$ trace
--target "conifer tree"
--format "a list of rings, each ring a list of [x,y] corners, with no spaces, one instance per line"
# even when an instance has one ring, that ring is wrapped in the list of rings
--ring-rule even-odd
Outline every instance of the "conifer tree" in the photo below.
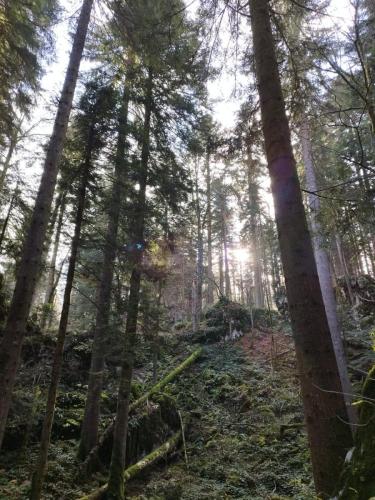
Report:
[[[27,321],[36,284],[42,257],[43,245],[46,234],[53,196],[57,178],[58,166],[64,142],[85,41],[88,27],[93,0],[84,0],[80,14],[74,39],[68,67],[55,120],[54,129],[47,150],[43,173],[29,228],[23,246],[21,261],[19,266],[15,288],[7,319],[1,346],[0,366],[0,447],[3,438],[22,346]]]
[[[261,107],[263,132],[269,171],[271,179],[283,266],[286,282],[289,308],[294,336],[302,393],[316,488],[317,492],[326,496],[334,493],[339,475],[346,453],[352,442],[344,398],[318,278],[311,241],[307,226],[291,143],[289,128],[281,86],[270,19],[269,6],[261,0],[250,0],[250,8],[256,70]]]

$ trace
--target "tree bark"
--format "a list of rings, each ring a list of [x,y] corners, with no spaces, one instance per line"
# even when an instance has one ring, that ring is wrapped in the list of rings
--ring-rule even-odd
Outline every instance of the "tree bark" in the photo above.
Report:
[[[337,480],[347,451],[352,446],[352,438],[350,428],[346,423],[348,419],[345,402],[321,292],[311,241],[307,225],[291,142],[289,126],[286,114],[272,32],[268,2],[261,0],[249,0],[250,9],[256,72],[260,97],[263,133],[274,201],[277,225],[298,366],[316,490],[324,497],[334,492]]]
[[[211,179],[210,158],[210,154],[207,149],[206,156],[206,185],[207,207],[207,304],[210,305],[214,302],[214,278],[213,274],[212,253],[212,214],[211,191]]]
[[[42,257],[44,239],[46,234],[52,201],[56,183],[59,163],[66,134],[74,94],[91,12],[93,0],[84,0],[79,18],[67,71],[55,120],[53,132],[48,146],[43,173],[30,225],[24,243],[14,292],[10,307],[1,347],[0,362],[0,447],[3,438],[19,361],[26,324],[30,310],[33,294],[36,284]]]
[[[14,192],[10,201],[8,209],[7,214],[3,222],[0,237],[0,255],[1,253],[1,248],[3,244],[5,238],[5,234],[8,226],[11,214],[14,207],[15,197],[16,199],[16,193],[18,188],[16,188],[15,192]]]
[[[93,140],[94,135],[93,128],[90,129],[88,144],[77,199],[77,209],[75,219],[75,226],[74,233],[71,245],[71,250],[64,294],[63,304],[61,313],[53,362],[52,370],[45,415],[43,423],[38,461],[35,472],[33,476],[30,496],[30,500],[40,500],[44,478],[47,467],[48,452],[57,396],[57,390],[60,379],[63,360],[63,354],[69,315],[71,291],[72,292],[75,269],[79,246],[88,181],[90,172]]]
[[[262,279],[262,267],[259,236],[258,231],[257,216],[259,211],[258,208],[258,189],[254,181],[254,176],[253,174],[255,166],[252,159],[250,146],[248,148],[248,170],[247,174],[248,188],[250,219],[250,236],[253,260],[254,278],[254,306],[257,308],[264,308],[265,304],[264,297],[264,293]]]
[[[194,296],[195,300],[193,302],[193,324],[197,327],[193,329],[195,332],[198,325],[201,320],[202,312],[202,301],[203,279],[203,233],[201,212],[201,208],[199,199],[198,176],[198,166],[196,163],[195,176],[195,206],[197,226],[197,251],[195,275],[195,279],[193,285]]]
[[[105,355],[108,338],[108,333],[112,286],[117,247],[119,220],[124,192],[127,165],[126,156],[126,145],[129,97],[128,83],[126,80],[124,91],[122,105],[119,118],[117,148],[115,161],[114,182],[112,188],[108,217],[108,224],[106,233],[101,277],[99,282],[96,319],[86,402],[81,432],[81,437],[78,455],[81,459],[85,458],[93,447],[97,444],[100,413],[100,403],[102,390]]]
[[[61,232],[63,224],[63,220],[65,209],[65,202],[64,195],[62,195],[61,202],[59,208],[59,213],[56,228],[52,254],[49,269],[47,280],[47,284],[45,293],[44,306],[45,309],[42,316],[41,321],[41,329],[43,330],[46,325],[48,317],[52,313],[47,309],[52,306],[54,300],[55,286],[56,264],[58,251],[60,242]]]
[[[219,286],[220,294],[224,296],[224,272],[223,265],[224,267],[223,256],[223,250],[222,231],[220,235],[219,248]]]
[[[312,240],[320,286],[336,358],[342,386],[347,407],[348,414],[352,425],[357,422],[356,413],[352,404],[352,388],[348,373],[347,364],[341,329],[339,323],[335,296],[332,284],[332,280],[328,255],[325,249],[322,234],[322,229],[319,221],[320,203],[319,197],[313,194],[318,189],[313,159],[309,124],[305,118],[300,125],[300,136],[306,179],[306,185],[309,192],[308,197],[310,209],[310,218],[312,233]]]
[[[126,450],[126,444],[131,386],[135,354],[135,345],[139,304],[141,277],[141,268],[143,253],[142,249],[136,249],[133,256],[133,266],[130,281],[130,285],[127,316],[125,331],[125,337],[122,367],[119,386],[113,444],[108,485],[107,498],[112,500],[124,500],[124,473]],[[134,229],[134,246],[143,245],[146,210],[146,193],[148,174],[148,165],[150,150],[150,135],[152,108],[153,72],[149,67],[146,87],[144,129],[143,134],[139,181],[138,205],[133,225]]]
[[[11,160],[17,144],[18,140],[18,132],[19,132],[18,128],[16,128],[11,135],[8,149],[7,154],[5,158],[2,170],[0,174],[0,193],[2,193],[4,189],[5,180],[9,169],[11,164]]]
[[[224,274],[225,290],[225,294],[228,299],[230,299],[232,294],[231,293],[230,268],[229,267],[228,247],[227,236],[227,230],[225,218],[225,213],[223,210],[222,217],[222,234],[223,244],[224,266]]]
[[[355,300],[351,286],[350,278],[350,274],[348,268],[345,256],[343,251],[341,238],[337,232],[335,238],[336,247],[339,259],[342,275],[344,278],[347,289],[348,294],[349,302],[352,306],[355,304]]]

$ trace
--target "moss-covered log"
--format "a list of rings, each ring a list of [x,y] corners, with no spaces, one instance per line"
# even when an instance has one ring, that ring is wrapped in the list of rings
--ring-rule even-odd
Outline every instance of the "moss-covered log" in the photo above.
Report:
[[[196,350],[178,366],[173,370],[166,375],[161,381],[156,384],[147,392],[136,401],[130,405],[130,411],[132,411],[140,406],[149,399],[152,395],[160,392],[167,384],[171,382],[181,373],[193,363],[200,357],[203,351],[202,346]]]
[[[165,443],[135,464],[131,466],[124,471],[124,478],[125,482],[130,480],[140,472],[150,465],[151,465],[167,455],[174,450],[177,446],[181,438],[181,431],[177,431],[170,439],[168,439]],[[101,500],[105,498],[105,494],[107,490],[107,484],[105,484],[92,493],[86,496],[80,498],[79,500]]]
[[[186,369],[194,363],[201,355],[203,351],[203,347],[199,347],[179,365],[156,384],[147,392],[130,405],[130,412],[131,412],[138,408],[154,395],[162,391],[162,390],[167,384],[171,382]],[[107,445],[108,441],[112,440],[112,436],[114,427],[114,420],[104,431],[97,446],[93,448],[87,458],[82,465],[81,471],[85,474],[89,474],[101,467],[99,457],[101,448]]]
[[[359,424],[356,432],[354,449],[348,454],[343,474],[343,487],[339,494],[340,500],[368,500],[375,497],[375,364],[370,371],[367,377],[364,385],[362,398],[359,403]]]

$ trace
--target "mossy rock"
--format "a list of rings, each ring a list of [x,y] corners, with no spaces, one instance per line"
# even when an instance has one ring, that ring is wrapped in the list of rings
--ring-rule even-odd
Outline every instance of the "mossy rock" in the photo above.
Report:
[[[230,322],[232,321],[234,327],[240,330],[247,331],[251,326],[251,317],[250,312],[242,305],[238,303],[230,301],[227,297],[221,297],[215,305],[208,309],[205,315],[208,327],[225,327],[225,332],[229,331]]]
[[[210,344],[218,342],[226,335],[227,329],[225,325],[219,325],[217,326],[210,326],[204,329],[197,331],[193,336],[192,341],[195,343],[206,344]]]

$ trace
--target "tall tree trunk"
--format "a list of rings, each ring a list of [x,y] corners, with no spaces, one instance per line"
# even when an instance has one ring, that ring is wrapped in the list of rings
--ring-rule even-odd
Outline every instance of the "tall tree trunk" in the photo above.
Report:
[[[242,264],[240,261],[239,266],[239,272],[240,278],[239,278],[240,296],[240,300],[241,304],[245,305],[245,293],[244,288],[243,273]]]
[[[211,191],[211,179],[210,158],[210,154],[207,149],[206,156],[206,185],[207,207],[207,304],[210,305],[214,302],[214,278],[213,274],[212,253],[212,214]]]
[[[203,278],[203,233],[201,213],[201,208],[199,200],[198,175],[198,167],[196,164],[195,179],[195,204],[197,224],[197,251],[195,275],[195,298],[193,310],[194,320],[195,325],[197,326],[201,320],[202,312],[202,300]]]
[[[88,181],[90,172],[93,140],[94,135],[93,128],[90,129],[88,144],[77,199],[77,209],[75,219],[75,227],[71,245],[71,250],[64,294],[63,303],[54,355],[51,378],[42,430],[39,455],[35,472],[33,476],[30,496],[30,500],[39,500],[41,495],[45,473],[46,473],[48,452],[55,409],[58,385],[60,380],[63,360],[63,354],[69,315],[71,291],[72,292],[75,269],[79,246]]]
[[[308,230],[290,137],[290,131],[285,109],[272,32],[268,2],[261,0],[249,0],[256,70],[261,105],[262,123],[268,165],[271,181],[283,265],[298,366],[316,490],[324,496],[328,496],[334,492],[343,462],[347,451],[352,445],[352,438],[350,428],[346,423],[348,419],[341,383],[319,283],[311,240]]]
[[[197,331],[198,327],[197,316],[196,312],[197,308],[197,282],[196,269],[194,269],[191,285],[191,316],[192,330],[194,334]]]
[[[255,165],[253,159],[250,145],[248,145],[247,156],[247,174],[248,192],[250,216],[250,237],[253,261],[254,279],[254,306],[257,308],[264,308],[264,293],[262,279],[262,264],[259,244],[258,225],[257,221],[258,215],[258,188],[254,181],[254,175]]]
[[[10,218],[14,205],[16,194],[18,188],[16,188],[15,192],[14,192],[10,201],[8,209],[7,214],[3,222],[1,231],[0,236],[0,255],[1,253],[1,247],[2,247],[5,236],[6,231],[9,223]]]
[[[52,201],[56,183],[59,163],[66,134],[68,123],[87,31],[93,0],[84,0],[78,22],[64,84],[55,120],[53,132],[48,146],[43,173],[30,225],[24,243],[13,296],[10,307],[1,347],[0,362],[0,447],[3,438],[19,361],[28,316],[42,258],[43,244],[47,230]]]
[[[122,368],[120,378],[114,434],[108,485],[107,498],[113,500],[124,500],[124,474],[126,450],[126,442],[128,425],[129,405],[135,353],[135,345],[139,304],[141,277],[141,267],[143,253],[142,249],[133,254],[133,266],[130,281],[130,289],[129,294]],[[138,207],[133,225],[134,229],[134,244],[143,245],[146,210],[146,193],[148,174],[148,163],[150,151],[150,133],[152,109],[152,98],[153,76],[152,69],[149,68],[145,100],[145,112],[140,171],[138,202]]]
[[[45,294],[44,305],[44,309],[43,314],[41,320],[41,327],[42,331],[45,328],[48,317],[51,315],[51,311],[49,309],[52,305],[54,300],[55,284],[56,266],[57,256],[59,248],[61,234],[63,223],[63,219],[65,211],[65,198],[63,194],[59,206],[59,213],[57,222],[56,227],[52,253],[49,269],[47,280],[47,284]]]
[[[335,238],[336,247],[339,260],[341,269],[341,278],[343,275],[347,291],[350,305],[355,305],[355,300],[351,286],[350,278],[350,274],[348,268],[345,256],[343,251],[341,238],[337,232]]]
[[[10,167],[12,158],[18,141],[19,141],[19,132],[20,130],[17,126],[13,131],[10,138],[8,150],[6,155],[0,175],[0,193],[2,193],[4,189],[5,180]]]
[[[219,286],[220,294],[224,295],[224,268],[223,270],[224,265],[223,252],[223,248],[222,233],[220,234],[219,251]]]
[[[108,224],[106,233],[101,277],[98,285],[96,322],[95,326],[86,403],[81,432],[81,438],[78,455],[83,460],[97,443],[100,413],[100,403],[102,390],[104,365],[108,331],[113,277],[117,246],[119,220],[124,192],[124,184],[126,177],[127,162],[126,157],[126,142],[128,117],[129,95],[128,83],[126,80],[124,91],[122,105],[119,116],[117,148],[115,162],[114,181],[110,201],[108,217]]]
[[[313,194],[318,189],[313,160],[312,148],[310,134],[310,130],[308,122],[304,119],[301,124],[300,129],[300,137],[302,149],[303,161],[305,170],[307,191],[309,191],[308,198],[310,209],[310,218],[312,233],[312,240],[320,286],[336,358],[342,386],[349,416],[351,424],[357,422],[356,413],[352,404],[352,388],[348,373],[347,364],[342,335],[337,313],[337,308],[335,296],[332,284],[332,280],[328,255],[325,249],[322,234],[322,229],[319,221],[320,203],[319,197]]]
[[[230,279],[229,258],[228,253],[227,234],[227,230],[224,212],[222,215],[222,235],[223,243],[224,269],[224,274],[225,290],[225,294],[228,299],[232,298],[231,297],[231,284]]]
[[[236,267],[235,262],[232,261],[232,265],[230,270],[231,272],[232,277],[231,284],[231,290],[232,300],[236,302],[237,300],[237,284]]]
[[[151,339],[152,361],[152,380],[154,385],[156,384],[158,375],[158,363],[160,351],[159,335],[160,321],[160,315],[161,303],[164,280],[160,279],[158,283],[158,289],[157,300],[156,307],[157,305],[156,317],[153,322],[153,329]]]

